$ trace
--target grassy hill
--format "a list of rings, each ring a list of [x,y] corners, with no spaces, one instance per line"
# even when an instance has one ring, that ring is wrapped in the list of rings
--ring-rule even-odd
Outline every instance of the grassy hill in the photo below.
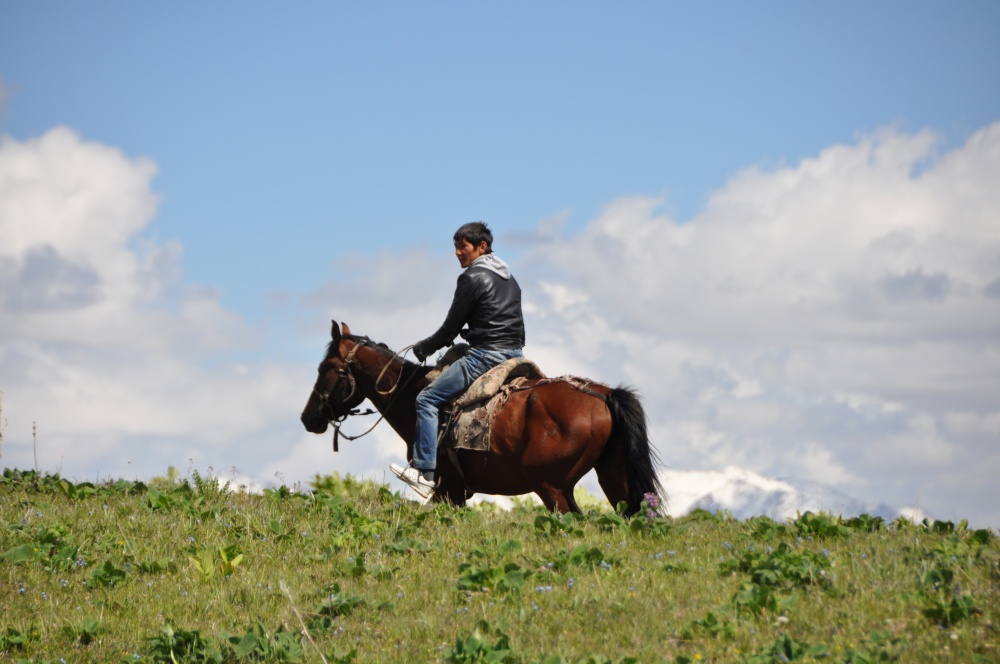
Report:
[[[787,524],[760,517],[744,521],[702,511],[674,520],[648,512],[627,521],[612,511],[592,509],[582,516],[549,514],[526,502],[507,513],[487,505],[469,509],[418,505],[376,484],[319,475],[306,492],[281,488],[254,495],[198,475],[142,482],[75,483],[50,475],[6,469],[0,482],[0,660],[32,662],[584,662],[999,662],[997,623],[1000,614],[1000,546],[992,532],[942,522],[917,524],[807,513]]]

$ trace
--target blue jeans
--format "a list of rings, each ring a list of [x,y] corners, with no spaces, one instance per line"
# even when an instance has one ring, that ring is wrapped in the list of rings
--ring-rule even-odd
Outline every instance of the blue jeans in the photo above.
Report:
[[[437,434],[439,426],[439,408],[453,398],[465,392],[476,379],[490,369],[508,359],[524,356],[521,349],[484,349],[470,348],[467,354],[452,364],[432,383],[423,389],[416,399],[416,435],[414,440],[412,466],[425,472],[436,469],[437,451]]]

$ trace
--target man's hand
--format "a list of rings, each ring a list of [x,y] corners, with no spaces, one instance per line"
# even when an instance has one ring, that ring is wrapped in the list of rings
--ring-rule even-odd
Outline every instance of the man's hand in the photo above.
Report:
[[[430,353],[426,351],[422,341],[415,344],[412,349],[416,358],[422,363],[424,362]]]

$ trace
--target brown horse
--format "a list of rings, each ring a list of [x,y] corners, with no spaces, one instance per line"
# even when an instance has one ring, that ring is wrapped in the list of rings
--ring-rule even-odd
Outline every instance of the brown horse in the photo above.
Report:
[[[431,500],[446,500],[461,506],[475,493],[503,495],[537,494],[549,510],[580,512],[573,495],[574,486],[593,467],[601,487],[612,506],[625,501],[629,515],[638,511],[647,494],[663,495],[656,472],[657,458],[648,441],[645,413],[633,389],[590,384],[586,392],[565,381],[526,382],[527,389],[513,392],[492,423],[489,451],[439,449],[438,486]],[[411,455],[416,423],[415,398],[427,384],[430,368],[402,360],[385,346],[351,334],[346,323],[341,330],[333,320],[330,342],[301,419],[308,432],[323,434],[330,423],[338,424],[367,398],[408,445],[408,459]]]

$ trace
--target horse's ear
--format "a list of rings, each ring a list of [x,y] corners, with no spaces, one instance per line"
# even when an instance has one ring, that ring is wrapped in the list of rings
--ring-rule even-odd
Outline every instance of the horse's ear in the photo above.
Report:
[[[331,324],[331,336],[333,345],[338,345],[340,341],[341,336],[340,329],[336,321],[332,319]]]
[[[350,329],[346,323],[342,323],[342,331],[343,335],[350,335],[351,333]]]

